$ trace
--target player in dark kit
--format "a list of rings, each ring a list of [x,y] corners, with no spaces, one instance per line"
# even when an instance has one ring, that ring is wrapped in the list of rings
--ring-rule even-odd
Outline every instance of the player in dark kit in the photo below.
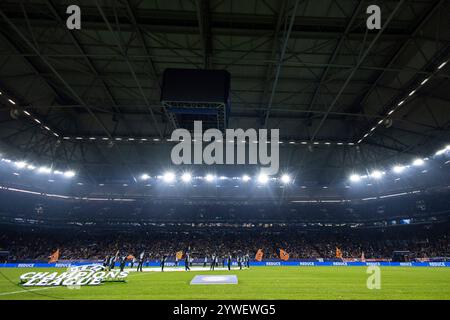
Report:
[[[190,270],[189,265],[190,260],[189,257],[189,253],[186,253],[185,256],[185,271],[189,271]]]
[[[167,257],[165,254],[162,258],[161,263],[161,271],[164,272],[164,268]]]
[[[210,270],[214,271],[215,266],[217,257],[215,256],[217,255],[213,254],[212,257],[210,268]]]
[[[227,261],[228,259],[227,264],[228,270],[231,270],[231,266],[232,256],[230,255],[228,255],[228,257]]]
[[[237,258],[238,265],[240,270],[242,270],[242,256],[238,255]]]
[[[128,256],[124,255],[120,258],[120,270],[121,272],[124,271],[125,264],[126,264],[127,257]]]
[[[109,256],[106,256],[103,262],[103,267],[107,268],[109,265]]]
[[[138,263],[137,270],[138,272],[142,272],[142,269],[145,258],[145,253],[143,250],[140,254]]]
[[[114,269],[116,260],[116,256],[112,256],[110,257],[109,266],[110,270]]]

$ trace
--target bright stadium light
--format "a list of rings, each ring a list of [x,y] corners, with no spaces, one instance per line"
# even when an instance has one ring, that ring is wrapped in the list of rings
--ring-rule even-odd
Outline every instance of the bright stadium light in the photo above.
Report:
[[[398,174],[403,172],[405,169],[405,167],[404,166],[396,165],[398,166],[394,166],[392,170],[393,170],[393,172]]]
[[[266,174],[260,174],[258,177],[258,182],[262,184],[266,184],[268,182],[269,178]]]
[[[140,178],[145,181],[150,179],[150,176],[149,175],[144,173],[145,174],[142,174]]]
[[[181,177],[182,181],[186,183],[190,182],[192,178],[191,174],[189,173],[184,173]]]
[[[415,166],[420,166],[424,165],[425,161],[423,159],[417,158],[419,159],[415,159],[412,164]]]
[[[19,169],[22,169],[26,167],[27,165],[27,163],[23,161],[17,161],[19,162],[15,162],[15,166]]]
[[[247,182],[252,179],[247,175],[243,175],[242,178],[242,180],[245,182]]]
[[[51,169],[47,167],[43,166],[39,168],[38,171],[39,173],[43,173],[47,174],[51,173]]]
[[[205,177],[205,178],[207,182],[211,182],[215,180],[215,177],[213,175],[209,174],[208,173]]]
[[[438,69],[439,70],[444,67],[447,63],[449,61],[446,61],[442,63],[438,66],[437,70]]]
[[[356,174],[352,174],[349,179],[350,179],[351,182],[358,182],[362,179],[361,178],[360,176]]]
[[[172,172],[167,172],[163,175],[162,179],[163,177],[164,182],[169,183],[174,181],[175,179],[175,174]]]
[[[376,170],[372,172],[370,176],[375,179],[381,179],[383,175],[383,172]]]
[[[75,176],[77,174],[73,171],[69,170],[70,171],[65,171],[63,175],[65,176],[63,177],[70,178],[71,178]]]
[[[291,182],[291,177],[289,175],[285,174],[283,176],[282,174],[281,180],[283,184],[287,184]]]
[[[27,164],[27,169],[29,170],[33,170],[37,168],[33,165],[29,164],[28,166]]]

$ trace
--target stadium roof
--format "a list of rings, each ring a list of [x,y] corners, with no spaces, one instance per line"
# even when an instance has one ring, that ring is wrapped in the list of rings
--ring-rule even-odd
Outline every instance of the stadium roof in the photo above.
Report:
[[[450,3],[446,1],[381,1],[382,25],[381,30],[366,30],[367,1],[305,0],[286,0],[240,1],[236,0],[160,1],[77,1],[82,13],[82,30],[69,31],[66,26],[68,1],[40,0],[29,2],[1,0],[0,8],[0,151],[16,158],[67,166],[94,181],[145,172],[159,172],[170,165],[170,150],[173,144],[167,141],[174,129],[160,102],[161,76],[165,68],[191,68],[224,69],[231,73],[231,108],[228,128],[279,128],[281,137],[281,168],[301,173],[303,179],[329,184],[342,178],[355,168],[373,168],[420,156],[428,156],[450,141],[450,97],[449,64],[443,65],[450,57]]]

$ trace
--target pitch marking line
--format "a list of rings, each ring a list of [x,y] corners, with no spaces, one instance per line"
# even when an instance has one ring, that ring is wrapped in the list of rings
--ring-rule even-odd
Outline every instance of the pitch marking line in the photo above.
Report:
[[[17,291],[2,293],[0,293],[0,296],[10,295],[15,294],[28,292],[37,291],[46,290],[54,288],[57,288],[57,286],[53,286],[55,287],[48,287],[42,288],[32,289]]]

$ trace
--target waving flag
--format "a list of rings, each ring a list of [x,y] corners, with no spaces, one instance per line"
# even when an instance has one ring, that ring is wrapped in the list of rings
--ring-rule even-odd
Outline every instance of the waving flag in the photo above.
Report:
[[[49,256],[49,263],[54,263],[58,261],[59,259],[60,254],[60,250],[58,248],[54,253]]]
[[[284,250],[280,248],[280,249],[277,250],[277,254],[280,259],[286,261],[289,259],[289,254]]]
[[[336,258],[340,258],[342,259],[343,255],[342,257],[342,252],[340,248],[336,247]]]
[[[262,250],[263,249],[258,249],[258,250],[255,256],[255,260],[258,261],[262,261],[263,256],[264,254]]]
[[[176,253],[176,258],[177,260],[181,260],[183,257],[183,251],[179,251],[177,252]]]

